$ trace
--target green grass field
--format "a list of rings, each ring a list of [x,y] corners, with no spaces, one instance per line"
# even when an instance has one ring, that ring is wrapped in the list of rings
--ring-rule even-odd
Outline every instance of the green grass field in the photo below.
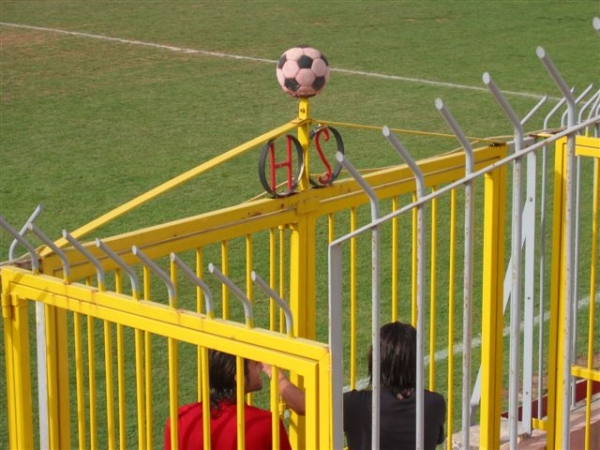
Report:
[[[39,203],[45,206],[39,225],[53,238],[64,228],[70,230],[182,172],[295,116],[297,104],[280,90],[274,77],[274,63],[187,53],[153,45],[214,52],[275,61],[284,50],[298,43],[309,43],[326,53],[334,70],[325,92],[311,103],[314,118],[448,133],[447,127],[432,104],[438,96],[445,101],[469,137],[511,134],[511,127],[480,79],[487,70],[502,89],[528,95],[507,95],[517,113],[524,116],[543,93],[558,98],[558,91],[535,55],[535,47],[542,44],[569,84],[581,89],[598,80],[599,42],[591,27],[592,16],[599,14],[597,1],[583,2],[306,2],[299,4],[284,2],[1,2],[0,22],[48,29],[1,26],[1,147],[0,212],[11,223],[20,226]],[[215,208],[262,192],[254,171],[257,157],[233,163],[244,169],[229,166],[192,187],[185,187],[157,205],[153,204],[121,220],[109,233],[129,230]],[[458,146],[454,140],[430,146],[409,138],[405,144],[416,157],[429,156]],[[372,148],[350,148],[355,165],[373,164]],[[0,254],[4,256],[11,240],[4,232],[0,236]],[[408,81],[355,74],[355,71],[412,79]],[[387,147],[381,166],[396,160]],[[102,37],[139,41],[148,45],[107,40]]]
[[[592,17],[600,15],[598,1],[444,2],[440,1],[290,2],[204,2],[162,1],[149,2],[1,1],[0,10],[0,214],[18,229],[39,203],[45,208],[37,223],[51,238],[58,238],[62,229],[72,230],[165,181],[229,149],[295,117],[297,104],[276,85],[275,62],[285,49],[305,42],[323,51],[333,68],[327,89],[311,102],[313,118],[440,133],[450,132],[434,107],[434,99],[442,98],[468,136],[486,137],[512,134],[512,128],[482,82],[482,73],[489,72],[521,118],[546,94],[551,98],[527,129],[540,129],[542,118],[561,95],[534,52],[541,44],[566,80],[578,92],[600,81],[600,40],[591,27]],[[258,153],[250,153],[142,207],[93,234],[105,237],[231,205],[262,193],[257,174]],[[357,136],[347,149],[353,164],[360,168],[397,164],[397,157],[377,131]],[[455,139],[425,139],[407,135],[401,139],[416,159],[437,154],[459,147]],[[5,388],[0,382],[0,436],[6,435]],[[7,259],[12,238],[0,230],[0,261]],[[0,357],[0,374],[4,373],[4,360]]]

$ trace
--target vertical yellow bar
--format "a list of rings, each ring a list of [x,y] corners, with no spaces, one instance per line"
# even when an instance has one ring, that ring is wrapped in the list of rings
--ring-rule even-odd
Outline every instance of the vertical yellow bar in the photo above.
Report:
[[[595,310],[596,288],[596,272],[599,266],[598,249],[598,245],[600,218],[600,158],[595,158],[594,163],[592,210],[592,218],[591,241],[592,242],[590,268],[590,300],[588,330],[588,344],[587,367],[589,371],[593,371],[594,357],[594,335],[596,316]],[[592,444],[591,440],[592,400],[592,395],[593,379],[589,377],[586,383],[586,416],[585,439],[585,449],[590,450]]]
[[[144,382],[140,385],[143,387],[144,407],[143,413],[144,421],[143,427],[145,444],[149,448],[153,448],[153,440],[152,433],[153,429],[152,418],[152,375],[151,352],[151,333],[146,330],[143,333],[143,352],[141,353],[143,360],[143,376]],[[147,299],[151,298],[151,273],[149,268],[144,264],[143,271],[143,282],[144,298]]]
[[[295,319],[294,326],[295,326],[294,335],[310,339],[314,338],[315,308],[314,304],[315,300],[314,295],[315,288],[314,283],[309,283],[308,280],[314,280],[315,272],[314,238],[315,228],[314,217],[310,218],[305,216],[299,218],[298,223],[291,226],[290,235],[290,308]],[[290,440],[294,448],[305,448],[304,435],[304,419],[292,412],[290,419]],[[293,372],[289,379],[295,384],[302,389],[301,381]]]
[[[153,401],[152,396],[153,380],[152,371],[153,373],[152,362],[152,348],[151,344],[152,338],[152,334],[148,331],[144,331],[145,343],[145,348],[144,352],[145,362],[145,386],[146,408],[145,412],[146,414],[146,441],[149,448],[153,448],[153,424],[152,415]]]
[[[548,333],[549,337],[548,362],[548,385],[547,434],[548,448],[561,448],[562,396],[560,390],[563,380],[563,372],[562,355],[564,351],[562,325],[564,314],[564,293],[565,281],[564,252],[565,224],[564,219],[565,211],[564,207],[566,183],[566,139],[562,139],[556,142],[555,151],[554,207],[552,229],[552,260],[551,277],[553,281],[550,296],[550,316]]]
[[[125,348],[124,329],[123,325],[118,324],[116,327],[117,347],[117,372],[118,394],[118,407],[119,415],[118,419],[119,425],[119,443],[120,450],[126,450],[127,448],[127,415],[125,375]]]
[[[275,449],[280,448],[280,444],[279,423],[280,419],[279,412],[279,387],[278,376],[279,369],[273,365],[272,368],[270,384],[270,408],[272,415],[271,429],[273,448]]]
[[[298,121],[305,121],[297,128],[298,139],[303,148],[304,158],[304,167],[298,184],[300,191],[306,191],[310,189],[310,183],[309,179],[310,171],[310,155],[308,150],[310,141],[309,137],[310,131],[310,106],[308,98],[300,98],[298,110]]]
[[[104,323],[104,337],[105,359],[105,371],[106,391],[107,437],[109,450],[115,449],[116,436],[114,410],[114,388],[113,365],[113,348],[111,328],[111,323],[105,320]]]
[[[196,274],[198,278],[202,279],[203,269],[203,250],[200,246],[199,248],[197,248],[195,253],[196,269]],[[198,313],[202,313],[204,310],[204,295],[202,290],[198,285],[196,288],[196,309]]]
[[[285,246],[285,233],[286,227],[282,225],[279,229],[279,294],[281,298],[286,298],[286,293],[285,291],[287,287],[286,284],[285,257],[286,253]],[[279,318],[279,331],[284,333],[284,324],[283,311],[280,311]]]
[[[27,302],[18,298],[13,298],[10,293],[10,276],[3,271],[2,284],[2,298],[6,364],[6,380],[8,415],[9,434],[8,438],[9,448],[33,448],[33,421],[31,390],[31,373]]]
[[[430,321],[429,352],[429,390],[435,391],[435,353],[436,331],[436,294],[437,284],[436,280],[437,268],[437,239],[438,231],[437,227],[438,213],[438,201],[435,197],[431,203],[431,255],[430,259],[431,263],[430,274]]]
[[[241,356],[236,356],[236,388],[237,418],[237,446],[238,450],[245,450],[245,387],[244,360]]]
[[[276,232],[274,228],[270,228],[269,231],[269,285],[271,289],[276,290],[277,259],[276,236]],[[272,298],[269,305],[269,330],[274,331],[276,330],[276,314],[277,310],[275,302]]]
[[[196,355],[197,359],[197,370],[196,374],[197,382],[197,397],[198,401],[203,401],[203,382],[202,373],[203,367],[207,367],[202,365],[202,351],[200,347],[197,347]],[[195,257],[196,263],[196,275],[200,278],[202,278],[203,268],[203,249],[200,247],[196,249]],[[197,304],[197,310],[200,314],[204,309],[203,305],[204,299],[204,295],[201,288],[197,286],[196,290]]]
[[[127,415],[125,375],[125,356],[124,327],[120,324],[116,324],[117,355],[117,390],[118,412],[119,442],[119,446],[120,450],[127,450],[127,434],[126,429],[127,419]],[[123,282],[121,269],[117,268],[115,271],[115,292],[122,293]]]
[[[75,359],[76,390],[77,406],[78,440],[78,448],[81,450],[86,450],[86,416],[84,384],[85,371],[83,361],[83,345],[82,332],[81,313],[73,313],[73,320],[74,347]]]
[[[168,363],[169,397],[169,412],[171,423],[170,433],[171,440],[170,444],[172,449],[178,449],[178,365],[178,349],[176,339],[168,338]]]
[[[144,367],[144,349],[143,345],[144,341],[144,332],[140,329],[135,329],[135,338],[135,360],[136,388],[137,410],[137,421],[138,443],[138,448],[146,448],[146,435],[145,408]]]
[[[179,374],[178,355],[178,340],[171,338],[167,338],[168,356],[168,372],[169,394],[169,414],[171,422],[170,427],[171,449],[178,449],[178,404],[179,400],[178,395],[178,378]],[[174,285],[177,286],[177,267],[174,261],[171,259],[170,268],[170,278]],[[174,309],[178,307],[178,300],[176,295],[175,298],[171,298],[169,306]]]
[[[453,350],[454,344],[454,327],[455,295],[454,291],[455,269],[456,247],[456,211],[457,197],[456,190],[452,189],[450,197],[450,212],[449,247],[448,304],[448,356],[447,403],[447,436],[453,436],[453,430],[454,394],[454,354]],[[447,449],[451,450],[452,446],[452,440],[447,438]]]
[[[356,389],[357,367],[357,263],[357,242],[355,237],[350,239],[350,327],[350,385],[352,389]],[[350,209],[350,232],[356,230],[357,224],[357,210],[355,206]]]
[[[48,402],[49,438],[50,447],[65,448],[70,448],[70,412],[69,391],[70,387],[68,369],[68,364],[63,364],[69,357],[67,350],[67,312],[45,304],[46,349],[47,379],[48,397],[53,400]]]
[[[95,353],[95,343],[94,318],[90,316],[87,316],[87,337],[88,369],[89,402],[90,432],[90,445],[92,449],[98,448],[97,419],[97,395],[96,388]]]
[[[506,203],[505,181],[506,177],[504,166],[485,175],[483,242],[482,340],[481,399],[480,421],[481,431],[480,449],[495,449],[500,447],[500,423],[502,380],[502,356],[503,348],[502,336],[503,324],[503,304],[504,244],[504,230]]]
[[[317,382],[318,384],[317,375],[317,367],[315,366],[313,371],[305,377],[306,406],[305,435],[305,444],[304,448],[310,449],[314,449],[318,448],[318,435],[319,433],[318,424],[316,420],[317,416],[317,398],[315,394],[317,391]]]
[[[297,222],[290,225],[290,253],[289,258],[290,278],[290,308],[295,319],[294,325],[296,329],[294,335],[314,340],[316,334],[315,323],[316,306],[315,301],[315,287],[313,281],[316,273],[315,266],[315,245],[316,217],[315,212],[309,206],[298,211]],[[309,99],[301,98],[299,102],[298,118],[301,123],[297,130],[299,142],[302,146],[304,155],[304,165],[299,186],[301,191],[299,194],[306,200],[310,199],[310,189],[309,177],[310,169],[308,148],[310,142],[309,135],[310,131],[309,108]],[[293,412],[290,419],[290,438],[292,445],[296,448],[305,448],[304,419]],[[302,380],[292,373],[290,378],[292,382],[302,388]]]
[[[398,262],[399,258],[398,253],[399,231],[399,219],[396,215],[392,220],[392,235],[391,244],[392,248],[391,275],[391,298],[392,308],[391,321],[394,322],[398,320],[398,269],[399,265]],[[399,209],[399,201],[398,197],[393,197],[392,202],[392,210],[395,211]]]
[[[253,286],[251,274],[253,269],[253,244],[252,235],[248,234],[246,237],[246,294],[248,298],[252,303],[253,300]]]
[[[207,369],[201,372],[202,384],[202,415],[203,421],[202,425],[203,429],[203,437],[204,449],[211,449],[211,404],[210,397],[209,366],[209,350],[205,347],[200,347],[201,359],[201,366]]]
[[[335,236],[335,216],[333,213],[329,213],[331,214],[328,214],[328,243],[330,243],[334,240]]]
[[[227,276],[229,275],[229,256],[228,241],[225,240],[221,242],[221,270],[224,275]],[[222,284],[222,318],[226,320],[229,319],[229,290],[226,285]]]
[[[59,363],[63,361],[68,361],[69,357],[68,351],[67,320],[67,311],[56,309],[55,319],[57,327],[56,341],[57,347],[56,353],[59,361],[58,368],[58,387],[60,394],[60,446],[63,448],[71,448],[71,425],[70,402],[70,391],[71,383],[69,373],[69,364]]]
[[[60,419],[59,414],[60,408],[59,401],[60,397],[58,382],[58,371],[57,344],[56,339],[57,335],[55,315],[56,309],[48,306],[44,304],[46,351],[47,386],[48,406],[48,423],[49,445],[53,448],[60,448]]]
[[[417,228],[417,208],[412,208],[412,248],[411,265],[412,269],[411,278],[412,282],[411,284],[412,288],[411,297],[411,324],[416,327],[417,323],[418,306],[417,303],[417,259],[418,255],[417,248],[417,241],[418,237]],[[414,192],[411,200],[416,201],[416,195]]]
[[[318,385],[316,415],[315,420],[318,426],[319,448],[326,449],[333,448],[333,420],[332,405],[333,401],[331,367],[331,363],[330,354],[325,357],[320,359],[318,366]]]

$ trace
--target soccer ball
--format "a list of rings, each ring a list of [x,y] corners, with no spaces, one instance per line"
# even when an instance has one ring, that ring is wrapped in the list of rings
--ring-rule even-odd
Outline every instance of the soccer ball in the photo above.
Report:
[[[303,45],[288,49],[283,53],[278,62],[276,70],[277,79],[283,91],[293,97],[311,97],[317,95],[325,86],[329,78],[330,69],[329,64],[325,56],[319,51],[309,46]]]

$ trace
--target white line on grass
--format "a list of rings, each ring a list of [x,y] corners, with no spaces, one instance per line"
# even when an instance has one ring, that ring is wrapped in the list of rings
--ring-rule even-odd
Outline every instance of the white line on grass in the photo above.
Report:
[[[269,63],[270,64],[276,64],[277,60],[268,59],[204,50],[173,46],[141,41],[126,39],[94,34],[28,25],[11,23],[0,22],[1,26],[20,28],[39,31],[50,32],[80,37],[155,48],[181,53],[190,54],[195,54],[213,57]],[[408,77],[370,72],[337,68],[332,67],[330,71],[352,75],[363,76],[428,85],[454,89],[468,90],[482,92],[490,92],[487,88],[477,86],[473,86]],[[542,98],[542,95],[524,92],[501,90],[504,94],[508,95],[538,99]],[[560,98],[550,97],[548,98],[557,101]]]
[[[440,361],[448,358],[448,350],[444,349],[436,352],[434,355],[434,361]],[[357,390],[365,389],[369,384],[369,378],[362,378],[357,381],[356,386]],[[452,351],[454,355],[461,354],[463,351],[463,347],[462,343],[454,344]],[[578,302],[578,309],[583,309],[589,305],[589,297],[586,297]],[[471,348],[477,348],[481,346],[481,336],[477,336],[471,341],[472,343]],[[503,331],[504,338],[510,334],[510,327],[505,327]],[[540,322],[539,316],[536,316],[534,320],[534,326],[538,326]],[[424,361],[425,365],[429,364],[429,356],[425,356]],[[343,388],[344,392],[351,390],[349,385],[348,385]],[[596,297],[596,303],[600,303],[600,292]],[[544,322],[548,321],[548,314],[544,314]],[[524,329],[524,324],[522,321],[520,328]]]

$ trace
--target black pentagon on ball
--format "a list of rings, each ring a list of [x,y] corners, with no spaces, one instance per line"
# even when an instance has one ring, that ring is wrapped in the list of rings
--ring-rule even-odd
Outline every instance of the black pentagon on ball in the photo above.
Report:
[[[324,76],[320,76],[316,77],[312,85],[313,88],[317,91],[321,90],[324,86],[326,82],[326,77]]]
[[[300,85],[299,84],[296,80],[295,78],[286,78],[284,82],[284,86],[288,89],[293,92],[295,92],[299,89]]]
[[[304,69],[308,69],[312,67],[313,62],[313,58],[311,57],[306,55],[302,55],[298,61],[297,61],[299,68]]]
[[[287,60],[286,56],[284,53],[280,58],[277,65],[277,68],[281,69]]]

